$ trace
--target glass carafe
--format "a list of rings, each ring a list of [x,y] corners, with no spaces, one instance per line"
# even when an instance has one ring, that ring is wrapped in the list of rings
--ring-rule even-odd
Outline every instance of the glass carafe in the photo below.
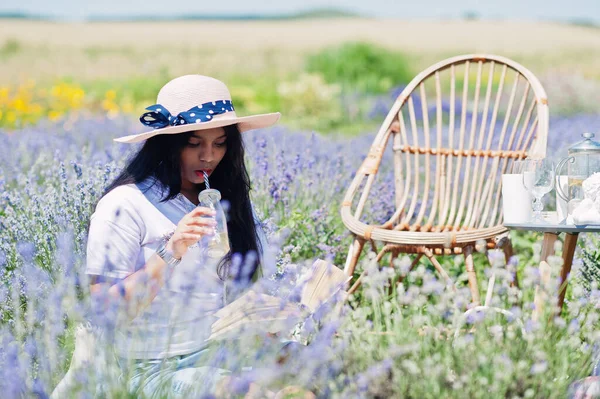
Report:
[[[569,214],[572,210],[584,197],[582,185],[583,181],[596,172],[600,172],[600,143],[593,141],[594,133],[585,133],[581,136],[585,139],[568,149],[568,157],[561,160],[557,167],[557,179],[559,179],[564,165],[567,164],[568,188],[567,192],[563,191],[559,184],[557,184],[557,195],[569,204]]]
[[[214,210],[217,214],[213,217],[217,223],[214,229],[214,235],[210,237],[205,237],[202,241],[206,240],[207,244],[207,255],[212,258],[221,258],[227,254],[230,250],[230,246],[229,242],[226,216],[221,201],[221,193],[215,189],[207,189],[200,192],[198,197],[200,206],[206,207]]]

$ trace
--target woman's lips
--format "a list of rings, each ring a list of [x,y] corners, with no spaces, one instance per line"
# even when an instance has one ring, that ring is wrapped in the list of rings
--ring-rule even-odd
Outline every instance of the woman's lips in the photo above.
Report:
[[[211,174],[212,170],[208,169],[203,169],[205,170],[196,170],[195,172],[198,177],[202,177],[204,176],[203,172],[205,172],[209,175]]]

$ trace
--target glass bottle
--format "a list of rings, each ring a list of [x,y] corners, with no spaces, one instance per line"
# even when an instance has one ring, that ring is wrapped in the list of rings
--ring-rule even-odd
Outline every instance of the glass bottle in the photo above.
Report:
[[[221,201],[221,193],[215,189],[205,189],[198,194],[199,206],[207,207],[214,210],[217,214],[213,217],[217,223],[214,229],[214,235],[211,237],[206,236],[203,240],[207,239],[207,255],[212,258],[217,258],[219,259],[226,255],[230,250],[230,245],[228,235],[226,216]]]

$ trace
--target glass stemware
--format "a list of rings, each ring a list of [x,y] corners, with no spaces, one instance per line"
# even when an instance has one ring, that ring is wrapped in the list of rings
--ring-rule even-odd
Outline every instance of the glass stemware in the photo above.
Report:
[[[543,205],[542,200],[543,196],[548,193],[553,189],[555,181],[555,172],[554,163],[548,159],[525,159],[522,164],[523,181],[524,187],[533,195],[532,205],[533,213],[532,222],[537,223],[544,223],[542,216]]]

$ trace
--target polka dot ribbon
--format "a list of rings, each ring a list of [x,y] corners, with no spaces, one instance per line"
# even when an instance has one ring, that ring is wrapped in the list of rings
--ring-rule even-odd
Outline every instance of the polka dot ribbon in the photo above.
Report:
[[[174,117],[166,108],[159,104],[152,105],[146,108],[149,112],[145,112],[140,118],[141,124],[157,129],[169,126],[185,125],[185,124],[209,122],[216,115],[234,111],[233,103],[229,100],[219,100],[212,102],[208,102],[192,108],[190,110],[181,112]]]

